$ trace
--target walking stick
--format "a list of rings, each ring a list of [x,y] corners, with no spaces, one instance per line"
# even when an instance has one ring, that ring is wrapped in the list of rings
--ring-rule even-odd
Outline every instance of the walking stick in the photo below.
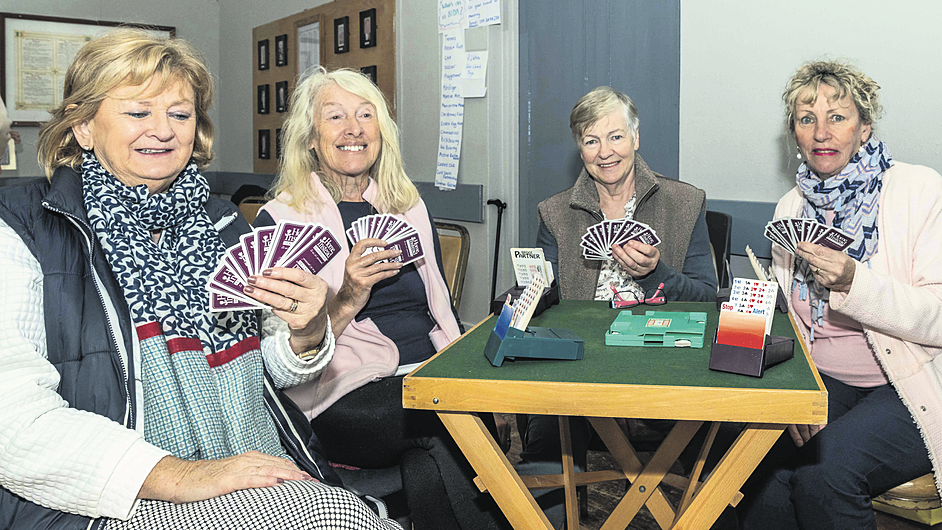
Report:
[[[503,210],[507,208],[507,203],[504,202],[498,199],[491,199],[486,202],[487,205],[495,205],[497,208],[497,222],[495,242],[495,250],[493,267],[492,272],[492,284],[489,305],[492,300],[493,301],[496,295],[497,270],[499,258],[500,240],[502,217]]]

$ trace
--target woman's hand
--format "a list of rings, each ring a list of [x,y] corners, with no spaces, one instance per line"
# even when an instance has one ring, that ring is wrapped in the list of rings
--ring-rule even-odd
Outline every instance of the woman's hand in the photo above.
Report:
[[[239,490],[274,486],[288,480],[316,480],[298,468],[293,462],[255,451],[250,451],[239,455],[217,460],[188,461],[169,456],[162,458],[148,475],[137,496],[141,499],[152,499],[180,503],[199,501],[217,497]]]
[[[849,292],[853,281],[856,269],[856,261],[846,254],[823,246],[801,241],[797,248],[797,255],[809,263],[812,272],[817,283],[835,292]]]
[[[659,251],[656,247],[632,240],[620,246],[616,244],[612,244],[612,252],[615,259],[622,267],[626,269],[633,278],[639,278],[645,276],[654,270],[659,260]]]
[[[343,306],[345,316],[349,312],[349,318],[353,318],[366,304],[369,298],[372,287],[378,282],[396,275],[403,265],[397,262],[377,263],[379,261],[396,257],[401,253],[398,249],[384,250],[362,255],[370,247],[385,247],[387,243],[383,240],[372,238],[360,239],[352,248],[346,260],[343,283],[335,299],[337,304]],[[343,325],[344,328],[350,319],[346,319]],[[335,324],[335,335],[340,336],[336,332]]]
[[[323,339],[326,329],[327,319],[326,302],[328,287],[324,280],[310,273],[299,269],[275,267],[262,271],[262,274],[249,277],[244,293],[256,300],[273,308],[273,313],[288,324],[290,335],[289,344],[295,353],[301,353],[315,348]]]
[[[797,447],[801,447],[811,439],[816,434],[823,429],[826,425],[813,425],[799,424],[797,425],[790,425],[787,427],[787,431],[792,438],[796,446]]]

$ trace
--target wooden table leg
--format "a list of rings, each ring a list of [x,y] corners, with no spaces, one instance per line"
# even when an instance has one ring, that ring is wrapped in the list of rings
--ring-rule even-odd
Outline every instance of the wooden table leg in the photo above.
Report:
[[[451,435],[513,527],[518,530],[529,529],[552,530],[552,526],[498,445],[477,415],[463,412],[438,412],[439,416]]]
[[[699,421],[679,421],[661,444],[651,459],[638,476],[631,480],[631,487],[603,525],[602,530],[625,529],[637,513],[659,489],[660,483],[680,454],[696,433],[703,423]]]
[[[715,521],[780,436],[786,426],[781,424],[748,424],[708,478],[696,493],[690,505],[680,516],[674,526],[675,529],[688,529],[697,530],[710,527]]]
[[[579,511],[576,490],[571,438],[568,416],[559,416],[559,421],[562,461],[562,471],[566,505],[567,528],[580,528],[579,517]]]

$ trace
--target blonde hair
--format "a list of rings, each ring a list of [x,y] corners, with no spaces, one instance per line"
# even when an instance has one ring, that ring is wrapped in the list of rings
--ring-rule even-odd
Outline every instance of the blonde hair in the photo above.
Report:
[[[786,124],[791,132],[795,132],[795,116],[798,103],[813,105],[817,98],[819,88],[822,83],[835,88],[834,101],[841,100],[849,95],[857,110],[862,124],[871,125],[881,116],[882,110],[877,93],[880,87],[875,81],[850,64],[838,61],[814,61],[803,64],[790,79],[782,96],[786,109]]]
[[[626,122],[632,134],[636,139],[639,127],[639,120],[637,108],[629,96],[608,86],[601,86],[591,91],[578,100],[572,111],[570,117],[570,126],[574,141],[579,145],[586,131],[601,119],[619,109],[624,110]]]
[[[200,53],[185,41],[178,39],[156,37],[138,29],[120,28],[93,39],[81,48],[67,70],[62,103],[51,112],[52,118],[40,129],[37,160],[49,179],[57,167],[66,166],[79,169],[82,162],[82,149],[72,132],[73,126],[93,119],[109,92],[119,87],[128,86],[140,87],[142,96],[145,89],[156,95],[178,82],[186,83],[193,91],[196,123],[196,135],[191,159],[202,169],[214,159],[213,144],[214,130],[208,114],[214,98],[214,86],[212,77]]]
[[[309,202],[314,202],[318,209],[328,198],[318,196],[311,177],[312,172],[318,173],[335,204],[342,200],[342,191],[339,185],[323,175],[321,162],[312,146],[317,144],[319,137],[317,125],[321,121],[322,91],[333,84],[368,101],[375,109],[381,136],[381,149],[377,160],[369,170],[378,190],[375,207],[381,213],[401,213],[411,208],[421,198],[415,186],[404,171],[400,152],[398,127],[391,117],[383,94],[365,75],[349,69],[340,69],[329,72],[319,65],[311,70],[301,81],[290,97],[288,112],[282,128],[283,153],[277,178],[269,195],[277,199],[282,192],[288,196],[287,204],[299,212],[305,212]]]

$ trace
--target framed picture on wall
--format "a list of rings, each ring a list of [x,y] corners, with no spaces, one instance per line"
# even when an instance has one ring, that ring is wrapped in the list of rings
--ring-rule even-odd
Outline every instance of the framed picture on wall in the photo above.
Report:
[[[334,40],[335,44],[334,51],[335,54],[341,54],[349,51],[349,17],[344,17],[334,19]]]
[[[276,96],[275,98],[276,102],[276,112],[281,113],[286,112],[287,108],[288,86],[288,81],[280,81],[275,84]]]
[[[275,37],[275,65],[279,67],[288,65],[288,37],[286,33]]]
[[[297,28],[298,66],[297,73],[302,74],[310,68],[321,64],[321,56],[327,53],[322,53],[320,29],[322,15],[315,15],[317,16],[299,21]]]
[[[270,110],[269,106],[270,102],[269,88],[270,84],[266,84],[257,86],[257,114],[269,114]]]
[[[258,48],[258,70],[268,70],[270,65],[269,62],[269,39],[259,40],[257,48]]]
[[[258,131],[258,159],[270,159],[270,148],[271,144],[270,131],[269,129],[263,129]]]
[[[360,31],[360,48],[368,48],[376,45],[376,9],[374,8],[359,12]]]
[[[282,154],[282,129],[278,128],[275,135],[276,139],[275,143],[276,145],[276,158],[281,160]]]
[[[139,28],[157,37],[171,37],[175,35],[175,28],[168,26],[143,26],[138,24],[0,12],[0,94],[7,108],[7,113],[14,127],[39,126],[50,119],[49,111],[61,104],[64,90],[64,77],[75,55],[90,40],[119,26],[127,26]]]
[[[359,71],[365,75],[375,84],[377,84],[377,65],[370,65],[372,66],[361,67]]]

